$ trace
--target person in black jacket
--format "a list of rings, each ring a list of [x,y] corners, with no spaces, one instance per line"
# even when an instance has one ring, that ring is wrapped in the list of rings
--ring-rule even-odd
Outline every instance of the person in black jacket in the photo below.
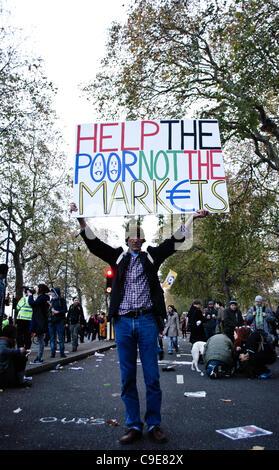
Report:
[[[188,315],[190,331],[190,338],[189,340],[192,345],[196,342],[199,341],[206,341],[206,338],[204,329],[203,325],[205,321],[201,308],[201,302],[199,299],[195,299],[192,304],[189,310]]]
[[[78,336],[80,328],[84,328],[86,324],[86,322],[84,316],[83,309],[79,301],[78,297],[74,297],[73,299],[73,303],[69,308],[66,320],[66,327],[69,325],[71,333],[72,341],[72,352],[73,352],[77,351],[78,345]]]
[[[95,340],[98,332],[99,330],[99,322],[98,315],[96,314],[91,314],[91,315],[87,323],[87,327],[88,339],[89,341],[91,336],[91,341]]]
[[[218,312],[217,311],[214,307],[214,301],[208,301],[208,306],[205,312],[205,317],[204,328],[206,339],[207,340],[216,333],[216,328],[217,316]]]
[[[129,444],[142,437],[143,424],[140,417],[140,408],[136,382],[137,360],[137,349],[138,347],[142,365],[146,389],[146,408],[145,419],[149,436],[158,443],[167,442],[167,437],[160,428],[161,420],[161,406],[162,394],[159,379],[158,356],[158,335],[163,329],[166,310],[163,291],[158,276],[158,270],[163,261],[174,253],[185,239],[188,227],[196,217],[205,217],[209,212],[201,210],[191,216],[187,222],[187,226],[182,226],[171,238],[167,239],[157,247],[148,246],[146,252],[141,250],[145,237],[141,227],[137,225],[127,230],[125,239],[128,249],[125,253],[123,247],[115,248],[101,241],[92,231],[84,218],[78,218],[81,229],[80,233],[90,251],[110,265],[114,273],[109,310],[109,318],[114,320],[115,333],[122,381],[122,398],[126,408],[126,423],[129,431],[120,438],[120,444]],[[77,211],[76,205],[72,203],[69,211]]]
[[[64,351],[64,331],[65,321],[67,310],[66,300],[61,296],[61,292],[59,287],[55,287],[51,289],[50,296],[51,296],[49,321],[48,325],[50,338],[51,356],[54,359],[56,352],[56,341],[57,335],[59,340],[60,357],[66,357]]]
[[[266,379],[272,377],[272,371],[267,368],[267,365],[272,364],[276,361],[276,353],[275,349],[272,344],[268,339],[267,335],[263,332],[253,331],[249,336],[246,343],[246,354],[240,354],[239,359],[241,362],[243,370],[250,378]]]
[[[224,317],[223,324],[224,334],[225,334],[230,338],[233,343],[234,341],[234,332],[236,327],[244,326],[244,322],[242,314],[238,307],[237,301],[233,300],[231,300],[228,307],[224,310]]]
[[[39,284],[37,288],[37,296],[36,300],[34,300],[32,291],[28,291],[28,302],[31,307],[32,305],[33,312],[31,324],[31,332],[36,333],[38,339],[39,345],[39,349],[38,354],[33,363],[39,363],[43,362],[44,343],[45,335],[48,331],[48,318],[50,306],[50,302],[49,289],[45,284]]]

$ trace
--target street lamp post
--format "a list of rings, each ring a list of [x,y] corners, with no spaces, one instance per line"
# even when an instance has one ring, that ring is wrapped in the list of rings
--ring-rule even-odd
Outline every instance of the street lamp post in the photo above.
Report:
[[[6,256],[6,264],[8,267],[9,251],[10,240],[11,226],[12,206],[12,193],[11,191],[11,196],[10,203],[8,209],[9,214],[8,231],[7,237]],[[4,317],[5,309],[6,289],[7,285],[7,277],[4,281],[4,290],[0,308],[0,330],[2,329],[3,315]]]

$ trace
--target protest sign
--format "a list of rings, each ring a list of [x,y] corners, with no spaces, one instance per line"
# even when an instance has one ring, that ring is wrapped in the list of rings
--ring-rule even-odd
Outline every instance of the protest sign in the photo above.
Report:
[[[152,120],[83,124],[77,126],[76,139],[76,151],[74,175],[74,201],[79,209],[75,216],[89,217],[160,214],[190,214],[199,209],[205,209],[213,213],[228,212],[229,208],[221,145],[217,120],[195,119],[184,119],[182,120]]]
[[[246,426],[231,428],[226,429],[216,430],[216,432],[225,436],[233,440],[243,439],[248,438],[267,435],[271,435],[273,433],[272,432],[265,430],[254,425],[250,425]]]
[[[175,271],[171,270],[170,270],[165,280],[162,285],[162,288],[164,288],[168,290],[172,287],[173,283],[174,283],[177,276],[177,273]]]

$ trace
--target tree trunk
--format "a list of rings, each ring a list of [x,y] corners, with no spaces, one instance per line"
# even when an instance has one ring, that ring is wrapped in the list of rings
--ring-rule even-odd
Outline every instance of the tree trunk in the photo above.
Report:
[[[222,275],[222,278],[223,290],[226,300],[226,302],[228,305],[231,299],[230,284],[228,280],[227,281],[228,268],[226,267]]]

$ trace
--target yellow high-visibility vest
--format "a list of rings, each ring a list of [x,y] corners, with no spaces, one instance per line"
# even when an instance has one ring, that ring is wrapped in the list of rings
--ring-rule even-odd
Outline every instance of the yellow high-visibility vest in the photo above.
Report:
[[[31,321],[33,312],[32,308],[29,304],[28,300],[28,296],[23,296],[19,301],[16,307],[18,312],[17,319]]]

